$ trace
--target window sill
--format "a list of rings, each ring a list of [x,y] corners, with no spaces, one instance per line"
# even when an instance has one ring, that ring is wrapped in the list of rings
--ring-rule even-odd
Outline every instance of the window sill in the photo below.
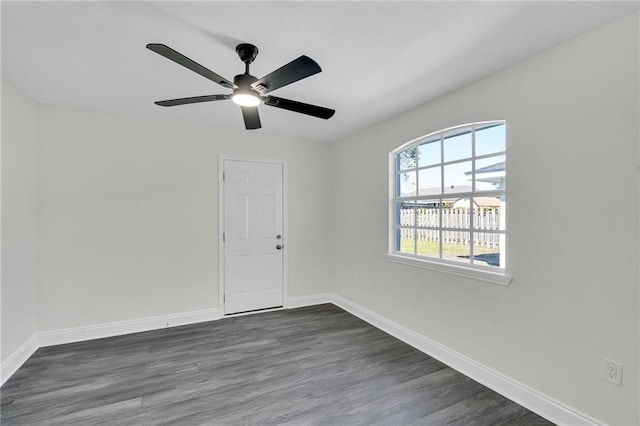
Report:
[[[387,253],[385,256],[387,260],[392,262],[431,270],[458,276],[474,279],[504,286],[508,286],[512,279],[511,275],[456,265],[452,265],[409,256],[404,256],[399,254]]]

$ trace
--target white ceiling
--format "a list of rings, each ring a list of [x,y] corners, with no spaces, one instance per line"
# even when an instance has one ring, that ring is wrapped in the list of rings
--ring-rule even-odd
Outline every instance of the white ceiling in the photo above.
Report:
[[[319,62],[324,72],[273,92],[273,95],[333,108],[338,112],[327,121],[266,106],[261,106],[262,132],[329,142],[395,115],[469,83],[559,43],[638,9],[638,1],[540,2],[308,2],[221,2],[209,1],[187,2],[2,2],[2,76],[38,102],[195,122],[218,127],[244,129],[240,108],[228,100],[167,108],[152,104],[157,100],[229,92],[224,88],[144,48],[148,42],[164,43],[230,80],[245,69],[235,52],[235,45],[243,41],[258,45],[260,52],[250,71],[259,78],[304,53]]]

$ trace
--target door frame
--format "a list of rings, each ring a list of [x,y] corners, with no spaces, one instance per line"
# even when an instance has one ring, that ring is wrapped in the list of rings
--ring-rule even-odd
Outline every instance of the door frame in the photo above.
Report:
[[[224,183],[223,179],[224,165],[225,160],[248,162],[278,164],[282,166],[282,178],[283,192],[282,197],[283,243],[284,247],[283,254],[283,308],[267,309],[270,310],[276,310],[288,307],[288,197],[288,170],[286,160],[250,157],[233,155],[219,154],[218,179],[218,264],[219,276],[218,280],[219,296],[219,310],[222,316],[226,316],[224,297],[225,283],[225,271],[224,244],[223,240],[225,211],[224,198]]]

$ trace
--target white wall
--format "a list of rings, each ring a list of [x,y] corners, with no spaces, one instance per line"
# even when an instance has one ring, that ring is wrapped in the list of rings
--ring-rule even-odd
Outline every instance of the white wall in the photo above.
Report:
[[[638,18],[636,14],[580,37],[494,75],[332,145],[333,183],[334,292],[587,414],[611,424],[637,424],[639,360],[638,187]],[[388,201],[388,152],[407,141],[452,125],[491,119],[506,119],[508,128],[508,255],[513,281],[509,288],[388,262],[383,257],[387,247]],[[624,364],[623,387],[618,387],[600,379],[601,360],[604,356]]]
[[[242,155],[287,160],[289,175],[289,234],[286,238],[289,258],[289,298],[324,292],[329,219],[327,162],[330,149],[325,145],[270,136],[263,131],[225,131],[171,122],[111,115],[99,112],[50,106],[39,106],[38,143],[39,198],[38,231],[39,247],[38,330],[43,331],[216,308],[218,304],[218,154]]]
[[[2,232],[1,243],[2,249],[1,296],[1,325],[2,341],[0,358],[3,362],[32,336],[36,330],[36,305],[35,301],[36,277],[36,180],[35,131],[36,105],[25,97],[9,83],[2,81],[2,119],[1,204]]]

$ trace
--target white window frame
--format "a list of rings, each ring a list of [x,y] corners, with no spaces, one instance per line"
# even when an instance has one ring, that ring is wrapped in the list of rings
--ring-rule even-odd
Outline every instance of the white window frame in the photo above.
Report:
[[[437,131],[415,139],[404,144],[389,153],[389,228],[387,260],[393,262],[432,270],[502,285],[509,285],[513,277],[505,269],[476,264],[462,264],[442,258],[442,246],[441,249],[440,258],[430,257],[416,254],[402,253],[396,250],[397,229],[396,218],[396,202],[401,201],[415,201],[435,198],[431,196],[421,196],[416,192],[415,196],[409,197],[400,197],[396,195],[397,181],[400,172],[397,168],[398,163],[397,158],[400,153],[412,148],[418,148],[421,143],[439,137],[442,145],[444,135],[458,132],[462,133],[466,127],[472,132],[472,153],[471,158],[473,171],[475,168],[475,162],[484,158],[502,155],[506,156],[506,146],[504,151],[479,156],[475,156],[475,128],[491,125],[507,124],[505,120],[491,120],[464,124]],[[476,192],[474,179],[471,192],[456,193],[455,196],[460,198],[500,194],[505,195],[506,188],[493,193],[488,191]],[[441,144],[441,157],[439,165],[444,174],[444,165],[464,161],[469,161],[469,158],[448,162],[444,162],[444,155]],[[471,222],[469,231],[471,240],[475,231]],[[416,175],[423,168],[416,164]],[[446,229],[441,225],[437,229],[441,232]],[[507,231],[506,226],[503,232],[506,240]],[[473,244],[471,244],[471,252],[473,255]],[[427,167],[433,167],[433,164]]]

